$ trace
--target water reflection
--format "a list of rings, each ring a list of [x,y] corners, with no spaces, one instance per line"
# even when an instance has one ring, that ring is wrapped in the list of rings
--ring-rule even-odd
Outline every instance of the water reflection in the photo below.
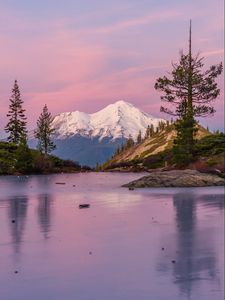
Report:
[[[177,238],[177,262],[174,266],[173,272],[175,280],[179,285],[181,292],[186,294],[188,299],[191,299],[191,293],[193,284],[196,284],[200,280],[211,279],[215,277],[215,266],[216,260],[212,242],[209,235],[204,242],[204,248],[208,250],[201,253],[201,239],[205,237],[203,232],[199,233],[197,228],[196,211],[197,200],[193,194],[185,194],[183,193],[174,195],[173,202],[175,208],[176,214]]]
[[[201,282],[206,280],[211,282],[217,279],[216,266],[217,262],[214,248],[213,231],[206,228],[202,229],[199,223],[197,216],[199,217],[199,212],[197,215],[198,203],[198,197],[190,192],[188,193],[178,193],[173,196],[173,205],[175,210],[176,232],[176,236],[174,245],[172,241],[168,242],[170,248],[168,252],[170,256],[166,255],[161,258],[161,263],[159,264],[158,271],[166,273],[171,271],[173,276],[173,282],[179,286],[179,289],[182,295],[186,295],[187,300],[192,298],[193,289]],[[218,208],[221,208],[221,196],[218,195],[219,202]],[[211,203],[210,197],[207,197],[207,204]],[[200,200],[205,201],[205,197]],[[172,263],[172,259],[174,259],[175,263]]]
[[[20,196],[22,197],[17,196],[10,199],[9,200],[9,218],[11,235],[14,246],[14,249],[16,253],[20,253],[20,244],[21,244],[25,228],[26,218],[27,215],[28,199],[26,196]]]
[[[45,239],[49,238],[49,236],[48,234],[50,230],[51,224],[51,215],[52,201],[53,201],[51,196],[47,194],[43,194],[45,195],[40,195],[38,198],[38,206],[37,210],[38,218],[41,230],[41,231],[43,234]]]
[[[224,194],[209,194],[207,195],[203,195],[199,196],[198,200],[201,201],[204,206],[208,207],[212,207],[217,208],[223,210],[225,207],[225,199]]]
[[[0,226],[1,230],[0,257],[1,262],[0,273],[1,299],[7,300],[40,299],[103,299],[107,298],[125,300],[169,299],[173,300],[196,299],[200,300],[213,299],[222,299],[223,289],[223,274],[224,256],[221,245],[223,240],[222,231],[224,201],[223,188],[192,189],[136,190],[132,192],[120,188],[121,183],[129,180],[120,174],[90,174],[61,175],[48,178],[47,176],[34,176],[29,180],[13,177],[0,181]],[[78,204],[84,201],[91,204],[90,210],[78,210]],[[55,182],[65,182],[65,185],[56,185]],[[13,270],[18,270],[19,274],[14,274]],[[153,267],[158,261],[157,270]],[[28,281],[28,287],[24,288]]]

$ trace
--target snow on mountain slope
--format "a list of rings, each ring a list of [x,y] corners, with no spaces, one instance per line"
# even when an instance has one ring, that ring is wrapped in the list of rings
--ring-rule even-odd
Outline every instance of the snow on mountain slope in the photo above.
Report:
[[[121,100],[109,105],[103,109],[93,114],[88,114],[78,111],[58,114],[54,119],[53,126],[56,131],[56,138],[62,139],[78,135],[86,137],[97,137],[101,140],[106,137],[113,140],[119,138],[128,138],[130,134],[135,139],[140,129],[143,135],[144,134],[148,125],[152,124],[155,128],[162,119],[158,119],[140,110],[131,104]]]
[[[90,125],[90,115],[87,114],[82,112],[76,111],[74,112],[70,112],[62,113],[58,115],[54,118],[53,123],[52,125],[55,130],[57,138],[61,138],[71,136],[78,134],[85,135],[89,131]]]

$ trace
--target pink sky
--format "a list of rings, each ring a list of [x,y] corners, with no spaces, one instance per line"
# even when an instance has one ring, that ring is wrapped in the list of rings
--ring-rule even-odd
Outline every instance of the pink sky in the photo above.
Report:
[[[55,1],[54,8],[52,0],[42,1],[33,5],[27,0],[22,0],[17,7],[16,2],[12,0],[5,4],[0,3],[1,16],[0,21],[1,30],[0,35],[0,111],[1,115],[0,126],[1,135],[7,120],[6,115],[13,83],[16,78],[20,86],[28,119],[28,127],[33,128],[45,102],[53,114],[68,111],[78,110],[88,112],[94,112],[109,104],[121,99],[132,103],[155,116],[167,117],[159,113],[160,103],[160,94],[154,90],[154,83],[157,77],[162,76],[171,69],[171,62],[178,59],[180,49],[187,49],[189,18],[193,19],[193,48],[195,52],[200,51],[205,58],[205,67],[224,60],[223,36],[224,30],[223,7],[223,1],[195,0],[187,2],[175,0],[171,1],[169,6],[162,1],[130,1],[126,0],[122,3],[116,0],[107,5],[101,0],[93,0],[89,6],[84,6],[91,1],[65,1],[65,7],[61,5],[60,1]],[[202,121],[212,129],[223,129],[224,109],[224,74],[219,80],[221,95],[216,104],[217,112],[215,117]]]

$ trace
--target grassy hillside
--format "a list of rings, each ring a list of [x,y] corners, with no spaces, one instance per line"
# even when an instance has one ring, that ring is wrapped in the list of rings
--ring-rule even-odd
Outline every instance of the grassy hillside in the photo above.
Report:
[[[63,172],[72,172],[81,171],[80,165],[74,162],[67,160],[62,160],[55,156],[50,156],[50,155],[46,157],[39,152],[39,151],[28,149],[27,150],[21,149],[16,145],[12,143],[4,142],[0,142],[0,175],[23,174],[41,174]]]
[[[145,140],[141,143],[123,151],[117,155],[116,155],[102,166],[103,170],[115,169],[140,170],[169,167],[174,166],[172,149],[174,138],[176,137],[176,133],[174,129],[174,125],[171,125],[164,130]],[[196,160],[195,165],[198,161],[198,168],[214,167],[223,170],[224,168],[225,134],[212,134],[199,125],[195,154]],[[194,164],[192,167],[195,168]]]

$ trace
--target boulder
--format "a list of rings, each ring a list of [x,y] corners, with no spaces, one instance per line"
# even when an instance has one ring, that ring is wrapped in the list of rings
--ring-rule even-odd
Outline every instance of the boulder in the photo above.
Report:
[[[171,171],[159,171],[153,172],[149,175],[143,177],[127,184],[123,185],[123,187],[134,188],[158,187],[196,187],[217,186],[225,186],[225,179],[218,176],[218,175],[206,173],[202,173],[198,171],[194,170],[173,170]]]

